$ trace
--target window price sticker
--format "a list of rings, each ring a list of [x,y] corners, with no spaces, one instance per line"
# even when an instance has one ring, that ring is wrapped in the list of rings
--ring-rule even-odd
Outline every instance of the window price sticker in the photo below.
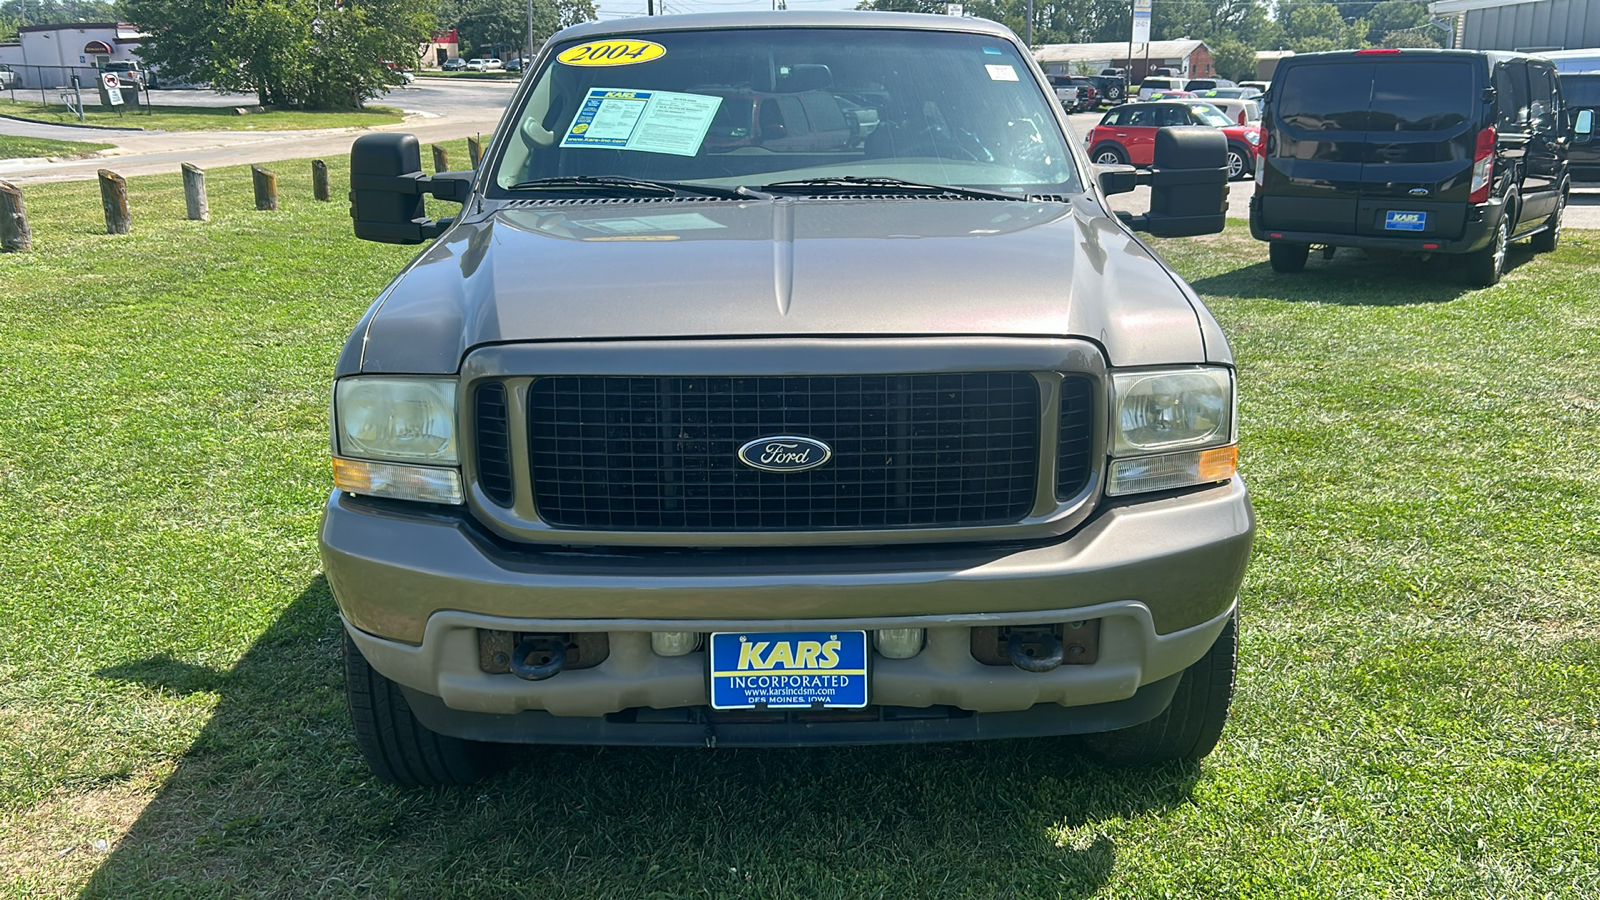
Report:
[[[618,149],[695,156],[723,99],[715,96],[658,91],[598,88],[591,88],[561,143],[561,147]]]

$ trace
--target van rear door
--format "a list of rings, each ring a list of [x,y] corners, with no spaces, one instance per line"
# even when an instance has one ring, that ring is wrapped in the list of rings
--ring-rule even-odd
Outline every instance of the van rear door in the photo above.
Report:
[[[1375,68],[1371,62],[1357,58],[1282,64],[1272,87],[1273,97],[1266,112],[1269,138],[1262,176],[1261,219],[1266,228],[1337,234],[1356,234],[1362,174],[1366,156],[1367,125]]]
[[[1471,59],[1407,58],[1397,54],[1375,64],[1355,233],[1374,236],[1456,239],[1462,235],[1468,208],[1477,131],[1493,123],[1480,120],[1485,69]]]

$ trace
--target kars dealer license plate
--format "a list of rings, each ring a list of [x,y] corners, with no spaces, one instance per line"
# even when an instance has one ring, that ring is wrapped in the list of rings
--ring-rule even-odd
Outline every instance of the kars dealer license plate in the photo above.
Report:
[[[719,709],[745,709],[762,707],[770,709],[859,708],[867,706],[867,635],[863,630],[795,633],[728,632],[711,634],[709,659],[712,708]]]

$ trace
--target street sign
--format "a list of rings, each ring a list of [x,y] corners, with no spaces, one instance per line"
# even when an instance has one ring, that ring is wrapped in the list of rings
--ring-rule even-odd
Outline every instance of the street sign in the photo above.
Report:
[[[952,16],[960,17],[964,16],[964,5],[959,3],[945,3],[946,14]]]
[[[101,80],[107,105],[120,106],[124,104],[124,99],[122,95],[117,75],[111,72],[101,73]]]
[[[1152,0],[1132,0],[1132,7],[1133,13],[1131,42],[1138,43],[1147,43],[1150,39],[1150,28],[1151,22]]]

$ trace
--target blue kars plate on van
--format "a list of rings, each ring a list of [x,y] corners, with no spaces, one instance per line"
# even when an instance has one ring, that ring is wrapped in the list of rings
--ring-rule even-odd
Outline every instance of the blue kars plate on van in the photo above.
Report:
[[[1411,211],[1387,211],[1384,224],[1385,230],[1394,230],[1420,232],[1426,229],[1427,213]]]
[[[867,637],[864,631],[769,633],[747,632],[713,633],[710,638],[711,705],[715,709],[745,709],[763,707],[769,709],[860,708],[867,706]]]

